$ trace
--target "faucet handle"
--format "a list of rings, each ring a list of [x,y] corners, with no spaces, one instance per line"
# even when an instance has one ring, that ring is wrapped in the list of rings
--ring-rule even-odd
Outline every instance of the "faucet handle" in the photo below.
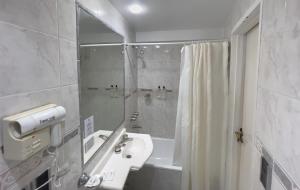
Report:
[[[134,116],[139,116],[139,112],[135,112],[131,115]]]
[[[115,153],[119,154],[120,152],[121,154],[122,146],[120,145],[115,146],[115,150],[114,148]]]
[[[130,119],[131,123],[132,122],[137,120],[137,116],[131,116]]]
[[[124,140],[128,139],[128,134],[124,134],[122,137],[123,141]]]

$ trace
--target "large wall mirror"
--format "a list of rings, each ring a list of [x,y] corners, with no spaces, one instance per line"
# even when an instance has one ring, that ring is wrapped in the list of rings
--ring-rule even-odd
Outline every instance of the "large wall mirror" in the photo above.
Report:
[[[121,125],[124,120],[125,110],[124,85],[125,85],[124,61],[123,48],[123,37],[108,27],[82,7],[78,5],[77,10],[78,36],[79,72],[80,104],[80,108],[83,154],[83,164],[86,164],[93,156],[104,144],[110,137],[117,128]]]

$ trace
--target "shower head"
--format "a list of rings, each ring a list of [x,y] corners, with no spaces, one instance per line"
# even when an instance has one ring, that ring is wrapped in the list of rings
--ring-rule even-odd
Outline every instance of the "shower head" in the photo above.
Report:
[[[140,59],[142,63],[142,67],[143,69],[146,68],[146,63],[143,57],[141,56],[137,56],[137,59]]]
[[[143,48],[140,46],[136,46],[137,54],[137,59],[140,59],[142,63],[142,67],[143,69],[146,68],[146,63],[144,59],[145,48]]]

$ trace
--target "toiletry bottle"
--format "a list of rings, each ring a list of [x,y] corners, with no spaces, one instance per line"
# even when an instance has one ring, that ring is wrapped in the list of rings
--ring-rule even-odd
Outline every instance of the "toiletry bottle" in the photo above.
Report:
[[[156,96],[159,100],[161,97],[161,87],[159,85],[158,87]]]
[[[165,86],[164,85],[161,93],[161,99],[164,100],[166,99],[167,94],[167,90]]]
[[[116,98],[119,97],[119,92],[118,85],[115,85],[115,96]]]
[[[115,95],[115,90],[114,85],[110,85],[110,88],[109,93],[111,98],[113,98]]]

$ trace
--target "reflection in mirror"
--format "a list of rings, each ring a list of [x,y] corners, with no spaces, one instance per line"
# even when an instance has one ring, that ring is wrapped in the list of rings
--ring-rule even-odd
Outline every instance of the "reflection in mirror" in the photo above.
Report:
[[[82,128],[84,164],[91,158],[117,128],[121,125],[124,120],[124,109],[125,105],[124,92],[124,66],[123,43],[123,37],[113,31],[100,21],[82,8],[78,8],[79,39],[78,38],[79,46],[80,62],[79,66],[80,96],[80,111]]]

